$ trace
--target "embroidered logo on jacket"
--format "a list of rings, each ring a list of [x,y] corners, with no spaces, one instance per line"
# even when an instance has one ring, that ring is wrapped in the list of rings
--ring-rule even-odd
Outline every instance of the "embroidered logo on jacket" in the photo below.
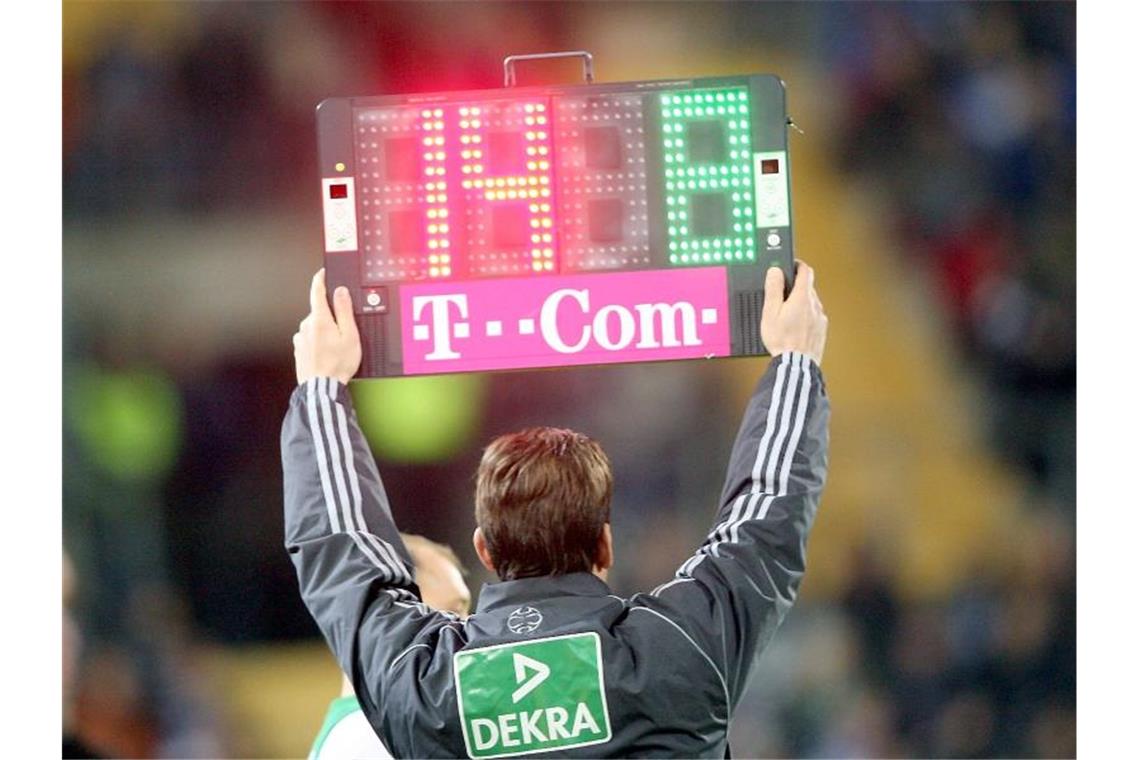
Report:
[[[519,634],[530,633],[537,629],[541,624],[543,620],[542,614],[536,609],[530,606],[524,606],[516,609],[510,613],[507,622],[507,627],[512,633]]]

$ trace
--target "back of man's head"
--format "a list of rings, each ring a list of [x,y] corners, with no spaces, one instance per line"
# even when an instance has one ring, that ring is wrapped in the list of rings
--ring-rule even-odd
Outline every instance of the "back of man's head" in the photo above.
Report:
[[[501,436],[487,446],[478,469],[476,488],[476,520],[501,580],[591,571],[599,561],[599,542],[609,518],[613,479],[610,463],[600,446],[587,436],[569,430],[541,427]]]

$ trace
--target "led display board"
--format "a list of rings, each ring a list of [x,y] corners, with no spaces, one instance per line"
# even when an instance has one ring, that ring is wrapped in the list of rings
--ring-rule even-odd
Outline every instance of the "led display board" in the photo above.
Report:
[[[345,285],[351,289],[364,344],[361,378],[764,354],[758,330],[765,269],[778,264],[791,284],[794,262],[785,88],[776,75],[557,86],[327,99],[317,107],[326,271],[330,287]]]

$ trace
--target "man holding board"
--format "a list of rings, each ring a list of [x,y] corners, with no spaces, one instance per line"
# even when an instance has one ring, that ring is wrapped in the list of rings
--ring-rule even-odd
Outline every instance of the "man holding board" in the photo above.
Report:
[[[373,458],[355,419],[346,385],[360,367],[361,349],[349,291],[338,287],[329,308],[323,270],[313,278],[309,312],[294,339],[298,383],[281,432],[285,490],[285,543],[296,567],[302,597],[354,688],[370,723],[395,755],[497,757],[547,752],[586,757],[645,755],[725,757],[728,725],[758,656],[792,605],[805,569],[806,541],[820,501],[827,468],[829,405],[820,368],[828,327],[809,266],[800,262],[791,294],[784,299],[784,273],[775,267],[768,272],[759,332],[773,358],[748,404],[730,459],[713,527],[703,543],[666,584],[626,599],[612,594],[604,581],[615,557],[609,514],[613,477],[608,458],[595,441],[572,431],[540,427],[499,437],[486,448],[476,479],[474,545],[481,562],[502,581],[483,587],[476,612],[466,620],[424,606]]]

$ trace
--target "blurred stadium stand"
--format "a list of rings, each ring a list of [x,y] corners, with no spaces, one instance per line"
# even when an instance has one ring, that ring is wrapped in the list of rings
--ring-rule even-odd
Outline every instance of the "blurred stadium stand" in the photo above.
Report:
[[[70,716],[74,732],[108,755],[142,757],[301,757],[338,685],[338,673],[302,606],[281,540],[278,426],[293,381],[289,339],[305,309],[305,283],[320,261],[313,106],[327,96],[499,86],[501,57],[516,52],[586,47],[595,54],[602,81],[774,70],[787,80],[791,112],[806,133],[791,137],[798,252],[815,266],[832,325],[824,369],[834,405],[831,470],[801,600],[764,658],[732,728],[737,756],[1073,756],[1075,752],[1075,6],[1070,4],[354,4],[209,4],[64,2],[64,545],[76,568],[73,616],[82,642]],[[624,594],[662,582],[704,536],[741,409],[764,361],[734,360],[362,385],[355,390],[402,528],[452,543],[470,567],[470,480],[482,443],[499,432],[534,423],[573,426],[598,438],[615,462],[616,591]],[[572,67],[543,75],[577,77]]]

